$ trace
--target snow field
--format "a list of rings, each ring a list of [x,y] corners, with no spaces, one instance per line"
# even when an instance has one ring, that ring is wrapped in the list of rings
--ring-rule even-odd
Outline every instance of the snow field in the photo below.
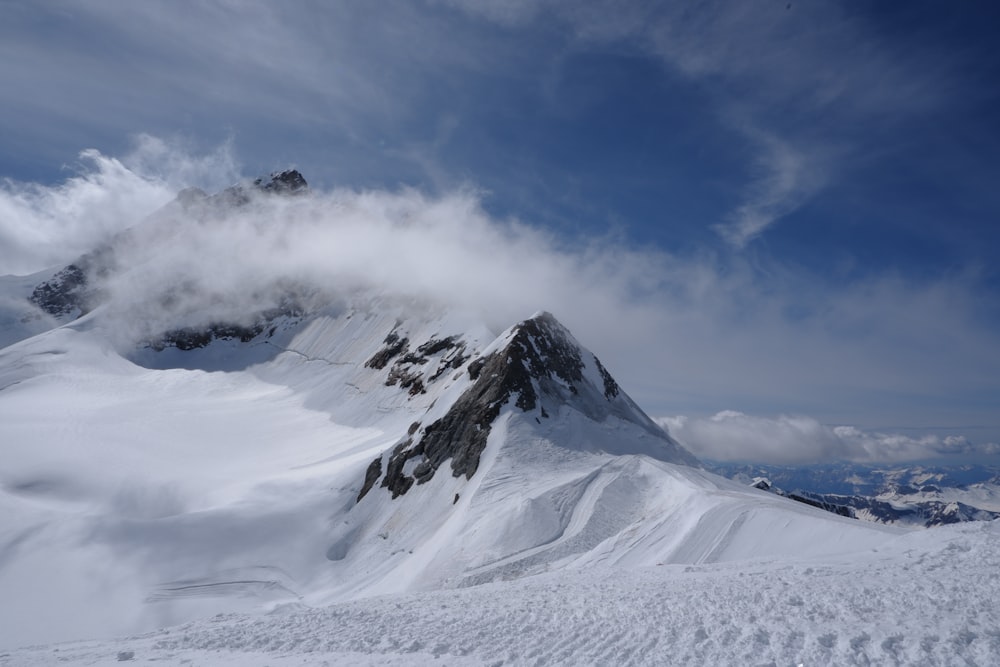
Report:
[[[1000,527],[993,523],[942,528],[898,537],[883,549],[829,560],[772,560],[704,565],[569,569],[517,580],[452,590],[383,596],[307,610],[288,606],[265,616],[225,615],[146,635],[108,642],[87,642],[11,652],[0,658],[1,665],[111,665],[120,651],[132,651],[137,661],[168,665],[300,665],[436,664],[451,665],[912,665],[916,666],[995,665],[1000,659]]]

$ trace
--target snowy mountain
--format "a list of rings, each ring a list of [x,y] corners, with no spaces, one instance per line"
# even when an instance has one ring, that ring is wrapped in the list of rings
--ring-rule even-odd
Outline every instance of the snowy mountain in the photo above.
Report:
[[[755,477],[766,477],[780,487],[791,489],[799,489],[815,493],[868,496],[891,494],[906,495],[921,491],[932,492],[947,489],[970,489],[975,487],[1000,483],[1000,467],[994,465],[933,463],[909,464],[863,464],[846,462],[800,466],[789,465],[729,463],[706,461],[708,468],[726,477],[748,483]]]
[[[854,464],[803,467],[757,466],[712,463],[709,468],[722,475],[770,492],[841,515],[879,523],[930,527],[969,521],[990,521],[1000,518],[1000,469],[978,465],[865,466]]]
[[[291,664],[315,650],[336,662],[410,664],[443,656],[455,664],[548,662],[646,664],[757,658],[788,663],[802,657],[911,655],[926,635],[896,640],[883,612],[868,613],[867,640],[838,635],[816,576],[835,585],[867,566],[892,577],[918,551],[928,556],[915,565],[922,574],[941,567],[988,568],[997,530],[951,533],[956,559],[937,542],[914,540],[901,529],[847,519],[711,474],[642,411],[606,369],[553,315],[542,311],[495,333],[480,313],[359,284],[317,284],[294,272],[269,283],[226,280],[225,266],[192,278],[202,244],[167,253],[196,229],[221,225],[244,209],[309,195],[301,174],[287,172],[212,196],[193,192],[71,265],[33,276],[2,279],[5,346],[0,351],[0,647],[0,664],[48,664],[55,650],[17,649],[27,644],[141,633],[190,621],[182,630],[60,648],[60,663],[93,664],[132,659],[223,664]],[[961,656],[1000,656],[994,639],[968,622],[950,624],[937,635],[965,642]],[[972,594],[983,597],[982,626],[991,628],[1000,581],[993,578]],[[780,618],[805,617],[788,637],[778,638]],[[178,270],[162,264],[164,255],[192,262]],[[741,642],[724,638],[717,625],[727,623]],[[696,611],[683,621],[676,599]],[[933,640],[927,656],[949,654]],[[965,588],[955,587],[942,598],[954,602]],[[447,628],[472,622],[454,636]],[[528,619],[526,608],[548,614]]]

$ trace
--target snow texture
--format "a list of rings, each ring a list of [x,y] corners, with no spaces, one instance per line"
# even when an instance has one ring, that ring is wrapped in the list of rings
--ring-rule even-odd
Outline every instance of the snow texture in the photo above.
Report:
[[[569,665],[995,665],[1000,655],[1000,525],[995,522],[941,528],[902,536],[881,548],[838,558],[767,560],[709,565],[568,569],[520,580],[460,589],[377,597],[311,609],[292,604],[263,615],[222,614],[210,619],[134,637],[15,650],[0,656],[1,665],[111,665],[122,651],[132,652],[136,661],[168,665],[498,665],[564,664]]]

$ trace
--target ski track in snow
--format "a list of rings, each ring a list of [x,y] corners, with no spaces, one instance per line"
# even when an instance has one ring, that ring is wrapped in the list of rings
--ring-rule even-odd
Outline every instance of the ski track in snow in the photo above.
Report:
[[[111,665],[129,651],[136,662],[164,665],[523,665],[978,665],[984,667],[1000,663],[1000,523],[934,529],[902,536],[883,549],[825,561],[775,561],[614,569],[565,570],[523,579],[453,590],[375,597],[312,610],[290,605],[265,616],[227,615],[122,640],[72,643],[0,653],[0,665]]]

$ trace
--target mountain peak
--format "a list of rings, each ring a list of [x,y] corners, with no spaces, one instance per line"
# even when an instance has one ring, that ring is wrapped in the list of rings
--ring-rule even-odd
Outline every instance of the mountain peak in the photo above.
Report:
[[[421,484],[430,480],[441,465],[450,459],[453,476],[470,478],[476,473],[491,430],[502,409],[510,405],[521,413],[531,414],[539,425],[567,409],[595,422],[601,422],[613,417],[632,423],[663,442],[662,457],[694,466],[699,463],[675,442],[627,397],[596,356],[582,348],[569,331],[550,313],[543,311],[509,329],[477,358],[468,363],[466,370],[472,383],[443,416],[426,425],[415,421],[407,435],[388,455],[375,459],[369,467],[358,500],[364,497],[380,478],[394,498],[407,492],[414,483]],[[383,476],[383,459],[387,459]]]
[[[294,169],[277,172],[273,172],[267,179],[259,178],[254,181],[254,186],[261,190],[266,192],[283,193],[293,193],[308,190],[308,184],[300,172]]]
[[[540,311],[530,318],[513,327],[511,339],[507,347],[524,365],[530,376],[539,383],[539,391],[544,394],[567,398],[566,391],[575,396],[580,396],[580,386],[584,381],[585,359],[586,353],[568,330],[548,311]],[[600,381],[594,384],[603,390],[605,399],[612,400],[620,393],[617,384],[595,356],[590,355],[600,376]],[[534,404],[537,397],[531,387],[525,387],[528,396],[525,400]]]

